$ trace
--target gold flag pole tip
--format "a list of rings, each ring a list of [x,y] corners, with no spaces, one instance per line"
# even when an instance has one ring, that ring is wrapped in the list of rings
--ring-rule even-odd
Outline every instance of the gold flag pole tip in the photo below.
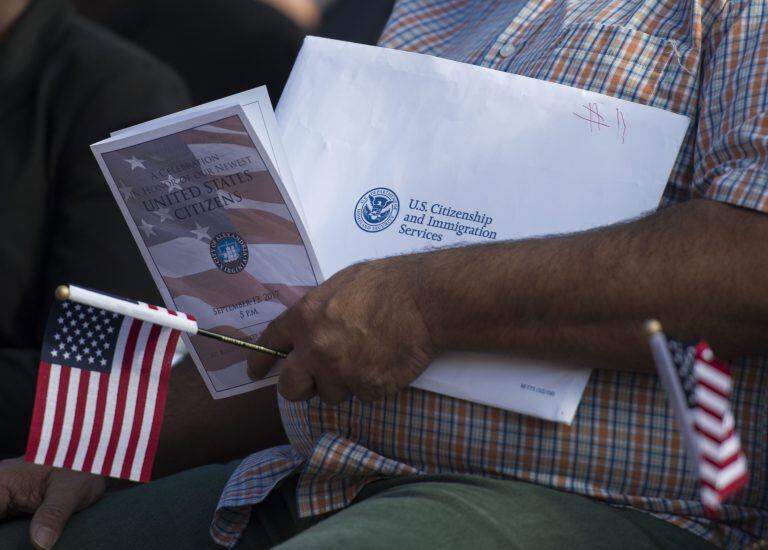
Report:
[[[649,335],[653,335],[662,332],[662,327],[659,321],[654,319],[652,319],[645,322],[644,327],[646,331]]]
[[[55,291],[55,296],[58,300],[63,301],[67,301],[70,297],[70,289],[68,285],[59,285]]]

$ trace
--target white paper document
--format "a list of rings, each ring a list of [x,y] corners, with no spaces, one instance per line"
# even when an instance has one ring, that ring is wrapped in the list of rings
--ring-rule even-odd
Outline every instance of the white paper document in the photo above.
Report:
[[[272,161],[281,159],[280,143],[266,91],[261,89],[115,133],[113,137],[91,146],[106,179],[168,308],[194,315],[200,327],[243,340],[254,341],[271,320],[319,283],[319,270],[299,213],[290,200],[285,181]],[[277,368],[256,383],[247,376],[247,350],[207,338],[185,335],[185,342],[210,392],[216,398],[231,396],[277,382]],[[283,163],[282,174],[289,174]]]
[[[689,122],[684,116],[578,89],[424,55],[308,37],[303,46],[276,113],[295,184],[288,190],[301,213],[324,278],[357,261],[462,243],[480,243],[583,230],[630,219],[657,207]],[[589,376],[589,370],[492,356],[458,354],[436,360],[413,386],[560,422],[571,422]],[[511,281],[510,288],[525,293]]]

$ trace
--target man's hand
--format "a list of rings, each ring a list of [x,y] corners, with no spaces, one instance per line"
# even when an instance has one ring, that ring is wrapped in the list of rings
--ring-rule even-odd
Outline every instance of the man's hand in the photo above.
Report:
[[[60,536],[68,520],[73,513],[91,505],[103,495],[105,488],[105,479],[95,475],[53,468],[25,462],[20,458],[0,461],[0,521],[23,513],[34,514],[30,526],[30,535],[32,543],[36,548],[48,549],[52,548]]]
[[[421,373],[438,352],[417,302],[419,257],[414,255],[390,258],[352,266],[340,272],[323,284],[305,295],[300,301],[273,321],[261,336],[259,344],[290,352],[281,369],[278,389],[283,396],[291,400],[307,399],[317,394],[326,402],[337,403],[353,394],[364,400],[374,400],[392,394],[405,387]],[[249,375],[256,380],[262,378],[273,362],[269,357],[254,353],[249,357]]]

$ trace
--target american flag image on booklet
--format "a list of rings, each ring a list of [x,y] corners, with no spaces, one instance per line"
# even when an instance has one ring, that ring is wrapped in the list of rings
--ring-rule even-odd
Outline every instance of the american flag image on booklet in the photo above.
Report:
[[[71,285],[58,287],[46,329],[39,368],[35,403],[26,456],[27,461],[141,482],[149,481],[160,433],[172,360],[181,332],[199,334],[228,343],[282,357],[282,353],[200,329],[192,315]]]
[[[717,359],[708,344],[703,341],[692,344],[685,344],[673,339],[667,340],[658,321],[649,321],[646,325],[654,358],[686,447],[688,458],[699,478],[701,503],[707,516],[717,519],[727,499],[746,485],[749,479],[746,458],[742,451],[730,402],[732,386],[731,372],[727,364]]]
[[[262,143],[241,106],[228,106],[207,113],[177,114],[172,122],[155,121],[149,127],[119,134],[92,147],[106,179],[163,298],[165,307],[194,315],[201,328],[241,341],[254,342],[271,321],[319,283],[312,248],[287,190],[268,153],[276,144],[269,142]],[[277,368],[263,380],[254,381],[247,375],[247,350],[195,334],[184,342],[213,397],[223,398],[277,382]]]

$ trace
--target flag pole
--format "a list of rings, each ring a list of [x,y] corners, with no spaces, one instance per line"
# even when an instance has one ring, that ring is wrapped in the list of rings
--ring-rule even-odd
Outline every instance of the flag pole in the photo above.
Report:
[[[55,291],[55,297],[61,301],[71,301],[98,308],[131,317],[136,317],[142,320],[165,326],[191,334],[195,334],[279,358],[287,358],[287,353],[221,334],[202,329],[191,318],[187,319],[167,317],[167,321],[173,321],[173,323],[163,321],[150,311],[142,309],[135,312],[131,310],[138,305],[131,302],[97,292],[70,285],[59,285]],[[135,316],[137,312],[142,313],[141,317]]]
[[[234,338],[221,334],[208,331],[204,329],[198,328],[197,334],[203,336],[251,350],[271,355],[280,358],[286,358],[287,354],[281,351],[276,350],[256,344]]]
[[[652,319],[645,322],[645,329],[648,336],[653,357],[655,361],[660,379],[669,397],[669,401],[678,424],[690,459],[689,465],[693,471],[698,471],[699,454],[697,445],[695,441],[693,419],[690,415],[686,414],[685,397],[676,374],[676,368],[670,353],[667,340],[662,330],[661,324],[658,320]]]

